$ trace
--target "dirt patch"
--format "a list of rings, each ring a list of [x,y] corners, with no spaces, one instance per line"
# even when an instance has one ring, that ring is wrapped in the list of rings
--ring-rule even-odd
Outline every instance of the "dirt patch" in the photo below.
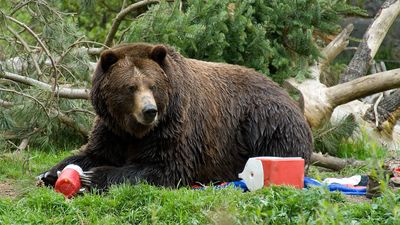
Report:
[[[371,199],[369,199],[365,196],[348,195],[345,195],[345,199],[350,202],[354,203],[358,203],[371,202]]]
[[[10,183],[4,181],[0,181],[0,198],[4,198],[5,197],[10,198],[14,198],[19,194],[16,191],[15,187]]]

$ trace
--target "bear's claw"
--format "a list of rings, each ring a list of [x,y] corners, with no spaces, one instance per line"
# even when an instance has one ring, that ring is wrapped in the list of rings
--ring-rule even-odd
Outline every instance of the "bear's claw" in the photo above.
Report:
[[[82,186],[91,187],[92,182],[91,181],[93,175],[93,171],[85,171],[81,177],[81,180]]]

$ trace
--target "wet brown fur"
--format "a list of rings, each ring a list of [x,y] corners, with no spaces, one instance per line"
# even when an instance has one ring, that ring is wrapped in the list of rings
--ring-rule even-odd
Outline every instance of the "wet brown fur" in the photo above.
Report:
[[[98,116],[89,142],[80,154],[68,158],[53,167],[51,171],[59,169],[70,163],[80,164],[85,170],[94,170],[93,187],[106,188],[112,184],[128,181],[134,183],[139,180],[144,180],[153,184],[165,186],[175,186],[179,183],[185,185],[197,181],[205,183],[213,181],[226,181],[238,179],[237,175],[243,168],[248,158],[255,156],[301,156],[308,162],[313,148],[311,132],[300,110],[287,94],[274,82],[252,69],[234,65],[207,62],[185,58],[171,48],[140,43],[123,45],[104,52],[100,63],[94,75],[92,93],[92,102]],[[133,109],[133,101],[127,91],[129,85],[134,85],[135,81],[132,77],[134,67],[140,68],[150,82],[155,83],[155,88],[152,92],[159,110],[157,123],[152,126],[145,126],[132,119],[127,112]],[[167,54],[163,57],[163,48]]]

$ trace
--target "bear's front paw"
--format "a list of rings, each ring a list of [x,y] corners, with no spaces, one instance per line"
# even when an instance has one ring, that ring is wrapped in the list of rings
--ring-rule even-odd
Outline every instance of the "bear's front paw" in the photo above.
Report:
[[[95,167],[88,171],[85,171],[83,175],[81,176],[81,180],[82,186],[87,187],[91,189],[95,189],[101,192],[107,190],[109,186],[115,183],[112,175],[117,169],[118,168],[108,166],[104,166],[102,167]]]
[[[45,184],[43,185],[54,187],[55,184],[58,178],[58,174],[56,170],[52,169],[52,170],[47,171],[43,173],[42,173],[35,178],[38,180],[38,185]]]

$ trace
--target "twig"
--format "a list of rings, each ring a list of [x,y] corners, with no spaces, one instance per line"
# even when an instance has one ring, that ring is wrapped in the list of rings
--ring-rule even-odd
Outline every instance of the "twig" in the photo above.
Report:
[[[28,85],[33,86],[40,88],[44,90],[51,91],[51,85],[45,83],[31,78],[12,73],[4,71],[4,73],[0,73],[0,77],[1,77],[15,81],[21,83]],[[89,99],[89,95],[90,91],[89,89],[75,89],[69,88],[57,87],[54,93],[58,95],[59,97],[73,99]]]
[[[17,12],[19,10],[31,2],[33,0],[28,0],[28,1],[20,3],[16,6],[10,14],[10,16],[11,16]]]
[[[104,43],[104,45],[109,46],[113,45],[112,44],[112,42],[115,36],[119,26],[122,21],[127,14],[138,9],[139,8],[145,6],[149,4],[155,3],[159,3],[159,0],[143,0],[138,2],[137,2],[126,7],[125,9],[121,10],[113,20],[112,26],[108,34]]]
[[[75,112],[80,112],[85,113],[95,116],[97,115],[93,112],[85,109],[77,108],[75,109],[68,110],[63,112],[66,114],[67,114]]]
[[[383,93],[380,93],[378,98],[374,104],[373,106],[375,118],[375,126],[378,127],[379,125],[379,120],[378,109],[378,105],[382,99],[383,97]]]

